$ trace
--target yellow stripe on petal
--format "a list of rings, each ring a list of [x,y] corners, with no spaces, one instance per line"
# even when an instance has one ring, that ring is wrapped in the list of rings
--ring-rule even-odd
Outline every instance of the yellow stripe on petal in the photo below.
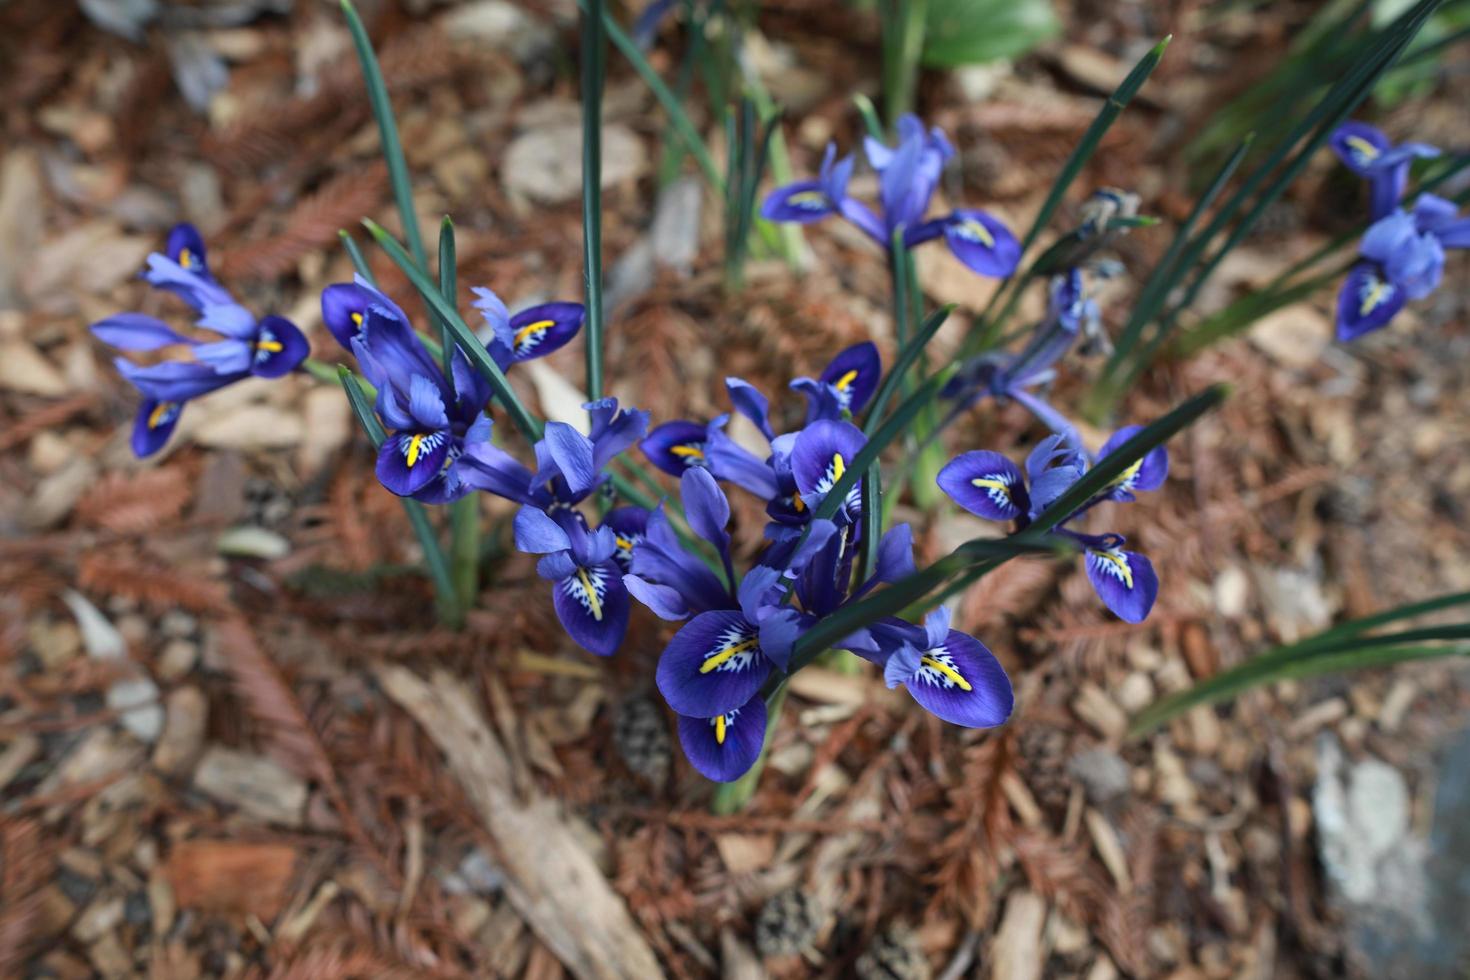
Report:
[[[1344,141],[1348,146],[1366,161],[1371,161],[1377,158],[1380,152],[1378,148],[1361,136],[1350,136]]]
[[[724,744],[727,732],[727,723],[724,715],[720,715],[714,719],[715,737],[717,744]]]
[[[929,668],[939,673],[964,691],[968,692],[973,690],[972,685],[953,667],[931,656],[921,657],[921,666]]]
[[[842,478],[845,473],[846,464],[841,454],[834,454],[832,463],[833,479],[834,483]]]
[[[691,445],[675,445],[670,448],[669,452],[676,457],[687,459],[703,459],[705,454],[700,447]]]
[[[417,462],[421,452],[422,445],[426,437],[421,434],[417,434],[411,437],[405,453],[406,462],[408,467],[412,468]]]
[[[284,346],[281,342],[273,340],[261,340],[256,345],[257,351],[273,352],[280,352],[284,350]]]
[[[703,662],[699,672],[705,674],[714,671],[740,653],[757,646],[758,638],[752,637],[734,645],[725,648]]]
[[[595,621],[601,622],[603,615],[603,611],[601,603],[593,586],[585,570],[579,567],[576,573],[586,594],[591,613]]]
[[[350,318],[353,324],[360,327],[364,321],[363,313],[354,311],[350,314]]]
[[[189,248],[185,247],[180,249],[177,261],[180,266],[187,270],[192,268],[193,264],[193,256]]]
[[[175,406],[175,404],[170,402],[160,402],[150,413],[147,420],[147,426],[150,430],[155,429],[167,421],[167,417]]]
[[[983,489],[995,490],[1004,494],[1008,500],[1012,498],[1011,489],[1009,484],[1002,480],[990,478],[975,478],[970,481],[973,486]]]
[[[534,322],[520,329],[515,335],[513,341],[513,346],[518,352],[527,340],[538,337],[555,325],[555,321],[548,319]]]
[[[1099,551],[1092,554],[1110,563],[1115,567],[1126,588],[1130,590],[1134,589],[1134,580],[1132,571],[1127,561],[1120,552],[1112,551]]]
[[[846,391],[857,378],[860,373],[856,368],[848,371],[835,382],[834,387],[840,391]]]

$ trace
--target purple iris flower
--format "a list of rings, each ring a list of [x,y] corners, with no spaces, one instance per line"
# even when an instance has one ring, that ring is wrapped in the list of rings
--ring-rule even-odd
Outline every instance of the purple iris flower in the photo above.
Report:
[[[1454,203],[1431,194],[1421,194],[1410,213],[1396,208],[1376,221],[1365,234],[1359,249],[1362,260],[1351,269],[1339,293],[1337,312],[1337,339],[1346,342],[1385,326],[1409,301],[1421,299],[1431,294],[1442,281],[1446,248],[1470,248],[1470,218],[1460,218]]]
[[[963,452],[940,471],[936,481],[945,494],[967,511],[989,520],[1015,522],[1023,529],[1071,487],[1088,469],[1084,455],[1056,435],[1042,442],[1027,458],[1025,472],[1002,454],[988,451]],[[1159,581],[1150,561],[1139,553],[1123,549],[1126,540],[1118,534],[1089,535],[1065,527],[1104,501],[1132,501],[1137,492],[1159,489],[1168,475],[1167,451],[1158,446],[1119,474],[1109,485],[1058,524],[1048,533],[1072,540],[1084,550],[1087,575],[1105,606],[1127,622],[1137,623],[1146,618],[1157,596]],[[1099,459],[1104,460],[1141,429],[1130,425],[1113,434],[1100,450]]]
[[[144,395],[132,430],[131,445],[136,456],[145,457],[161,449],[176,427],[186,402],[248,377],[278,378],[297,368],[309,353],[309,344],[299,329],[286,318],[271,315],[257,319],[216,281],[208,268],[206,247],[193,225],[178,224],[168,234],[165,252],[149,255],[144,277],[152,286],[178,295],[197,311],[196,326],[218,335],[219,340],[203,341],[180,335],[159,319],[139,312],[119,313],[91,325],[95,337],[116,348],[131,351],[152,351],[177,345],[188,346],[193,361],[164,361],[144,367],[120,357],[115,362],[119,372]]]
[[[1096,303],[1086,295],[1082,270],[1075,268],[1051,278],[1047,314],[1034,330],[1027,344],[1018,352],[987,353],[968,363],[945,387],[941,395],[956,402],[941,427],[947,425],[981,399],[989,395],[1001,402],[1014,399],[1055,433],[1063,436],[1074,446],[1081,449],[1082,441],[1075,427],[1043,397],[1031,390],[1050,383],[1057,376],[1053,365],[1074,346],[1081,335],[1097,335],[1099,314]]]
[[[361,275],[356,275],[353,282],[332,284],[324,288],[321,298],[321,306],[324,324],[343,348],[349,351],[353,351],[353,340],[361,335],[369,308],[380,307],[390,316],[404,323],[408,323],[408,317],[398,305]]]
[[[600,657],[615,654],[626,633],[630,610],[629,593],[623,584],[621,570],[614,558],[617,548],[614,529],[604,526],[590,532],[580,514],[564,508],[551,515],[529,505],[519,511],[514,522],[516,548],[523,552],[543,555],[536,566],[539,575],[553,583],[553,600],[558,619],[576,643]]]
[[[962,207],[943,217],[925,220],[943,168],[955,152],[942,130],[936,127],[926,131],[918,118],[910,114],[899,119],[897,144],[891,147],[869,136],[865,142],[866,157],[879,176],[879,212],[845,193],[854,166],[851,156],[835,163],[836,147],[829,144],[818,180],[799,181],[776,189],[765,199],[761,215],[770,221],[808,223],[836,213],[851,222],[887,251],[895,232],[902,227],[906,248],[941,237],[959,260],[980,275],[1001,278],[1015,271],[1022,249],[1019,241],[1003,223],[986,211]]]
[[[726,378],[726,388],[735,411],[747,418],[770,444],[770,452],[764,459],[735,442],[724,432],[729,416],[721,416],[704,427],[692,422],[674,422],[658,427],[643,444],[648,457],[668,472],[676,463],[681,473],[686,461],[706,467],[719,480],[734,483],[765,501],[773,523],[789,527],[804,527],[811,515],[793,469],[792,454],[800,432],[776,436],[769,417],[769,400],[761,391],[740,378]],[[877,347],[870,342],[858,343],[838,353],[817,378],[798,378],[790,384],[809,400],[805,427],[821,422],[836,422],[861,412],[870,401],[881,379],[882,366]]]
[[[472,290],[479,298],[473,303],[493,332],[493,339],[487,347],[502,371],[512,364],[545,356],[561,348],[577,335],[585,319],[585,309],[582,304],[571,302],[553,302],[533,306],[512,315],[502,300],[488,288],[477,287]]]
[[[543,437],[534,447],[537,468],[533,471],[499,447],[483,442],[468,446],[459,462],[461,480],[470,487],[549,512],[575,507],[606,482],[605,470],[610,461],[642,437],[648,423],[648,412],[620,409],[614,397],[584,404],[592,424],[586,435],[567,423],[548,422]]]
[[[1411,142],[1395,145],[1376,127],[1357,121],[1346,121],[1330,136],[1330,145],[1345,165],[1354,172],[1370,180],[1371,214],[1374,220],[1384,218],[1397,208],[1406,188],[1410,166],[1414,158],[1432,158],[1440,155],[1440,149],[1427,144]]]
[[[484,410],[490,398],[489,384],[471,368],[465,355],[456,347],[451,358],[451,377],[446,378],[440,365],[398,309],[389,306],[370,305],[351,344],[363,374],[377,390],[376,411],[389,433],[379,448],[375,474],[389,491],[430,503],[444,503],[461,498],[475,488],[465,477],[462,461],[468,447],[488,443],[492,422]]]
[[[996,727],[1006,721],[1014,708],[1014,694],[1008,675],[990,650],[979,639],[950,628],[949,610],[940,607],[926,616],[922,627],[895,619],[884,620],[868,629],[873,644],[859,654],[883,667],[885,682],[890,689],[902,685],[919,705],[944,721],[965,727],[980,728]]]

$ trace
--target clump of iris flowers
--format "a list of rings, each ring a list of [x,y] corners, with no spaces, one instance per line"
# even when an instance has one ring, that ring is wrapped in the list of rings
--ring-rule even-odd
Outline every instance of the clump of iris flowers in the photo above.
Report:
[[[808,400],[808,416],[799,430],[777,435],[769,419],[769,399],[755,387],[737,377],[725,380],[732,403],[770,443],[765,459],[738,445],[724,433],[727,416],[705,425],[689,422],[657,429],[643,443],[651,461],[680,474],[683,511],[697,541],[682,541],[661,507],[648,516],[623,581],[634,598],[662,618],[683,623],[661,655],[656,676],[660,691],[678,716],[681,745],[694,767],[709,778],[728,783],[753,766],[764,745],[768,696],[792,666],[792,651],[806,631],[880,587],[913,573],[912,532],[907,523],[894,526],[876,540],[865,540],[861,496],[854,488],[826,520],[813,516],[865,446],[867,437],[849,420],[864,408],[881,381],[881,363],[875,346],[861,343],[838,354],[818,378],[792,383]],[[881,665],[892,685],[903,684],[920,704],[952,723],[977,727],[997,726],[1008,717],[1014,702],[1010,682],[996,659],[975,638],[934,625],[928,630],[892,618],[833,643]],[[737,574],[729,531],[730,504],[720,481],[728,481],[756,495],[767,506],[766,545],[743,574]],[[869,549],[876,549],[870,563],[858,560]]]
[[[1407,211],[1402,203],[1412,159],[1439,156],[1439,149],[1422,143],[1393,144],[1383,133],[1370,125],[1350,120],[1333,133],[1331,144],[1343,163],[1369,181],[1372,223],[1359,244],[1360,260],[1350,270],[1339,292],[1336,321],[1338,339],[1347,342],[1386,326],[1410,301],[1422,299],[1434,292],[1442,282],[1446,248],[1470,248],[1470,219],[1460,217],[1454,203],[1430,193],[1420,194]]]
[[[1014,273],[1023,249],[1015,236],[999,219],[984,210],[962,207],[937,218],[926,218],[943,168],[956,151],[938,126],[926,131],[919,118],[908,113],[899,120],[897,145],[889,146],[870,136],[865,139],[864,148],[868,163],[879,176],[879,198],[877,211],[846,193],[856,164],[852,155],[838,160],[835,144],[828,144],[818,178],[791,183],[773,191],[762,204],[761,216],[774,222],[811,223],[835,214],[847,220],[887,251],[899,232],[907,249],[932,240],[943,239],[955,257],[979,275],[1001,279]]]
[[[140,312],[119,313],[92,324],[91,331],[101,341],[122,350],[144,352],[181,347],[190,355],[188,360],[167,360],[144,366],[121,357],[114,360],[118,370],[142,395],[130,440],[134,454],[144,458],[162,449],[178,423],[187,402],[249,377],[278,378],[296,369],[308,357],[309,345],[301,331],[286,318],[272,315],[257,318],[216,281],[209,267],[207,251],[199,232],[191,224],[178,224],[168,234],[164,252],[150,254],[142,277],[155,288],[170,292],[185,301],[197,314],[195,326],[215,336],[205,341],[182,335],[157,318]]]

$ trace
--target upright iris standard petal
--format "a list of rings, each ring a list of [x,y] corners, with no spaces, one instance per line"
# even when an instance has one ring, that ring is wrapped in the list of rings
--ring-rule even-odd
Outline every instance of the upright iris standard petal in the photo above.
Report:
[[[101,341],[119,349],[137,351],[150,351],[178,344],[190,343],[187,338],[175,332],[159,319],[144,314],[128,312],[113,315],[91,325],[91,332]]]
[[[260,320],[253,346],[251,373],[263,378],[277,378],[293,371],[305,360],[309,353],[309,343],[301,331],[290,321],[280,316],[270,315]]]
[[[776,437],[769,422],[769,402],[766,396],[756,388],[740,378],[726,377],[725,382],[727,392],[736,411],[751,421],[768,441]]]
[[[585,309],[582,304],[570,302],[553,302],[527,308],[511,316],[508,323],[510,339],[508,344],[513,362],[520,362],[548,355],[564,346],[577,335],[585,319]]]
[[[656,673],[657,684],[666,701],[677,713],[693,717],[710,718],[739,708],[757,693],[773,667],[761,651],[758,629],[739,612],[732,610],[716,610],[702,613],[690,620],[672,638],[661,656]]]
[[[1123,550],[1120,541],[1110,547],[1089,548],[1085,556],[1085,565],[1088,577],[1105,606],[1120,618],[1130,623],[1140,623],[1147,617],[1157,597],[1159,582],[1151,562],[1144,556],[1135,552]]]
[[[1393,285],[1404,292],[1407,299],[1416,300],[1429,295],[1441,283],[1445,259],[1443,245],[1435,234],[1420,229],[1412,216],[1402,211],[1396,211],[1371,225],[1359,246],[1362,256],[1379,264]]]
[[[188,223],[178,223],[170,231],[166,240],[165,255],[183,269],[198,276],[212,280],[212,275],[208,267],[206,248],[201,235],[193,225]]]
[[[577,565],[571,573],[553,584],[553,603],[559,620],[573,640],[589,652],[599,656],[609,656],[616,652],[626,633],[630,611],[629,594],[623,583],[620,569],[610,560],[590,565]]]
[[[978,274],[995,278],[1003,278],[1011,275],[1018,265],[1021,253],[1020,243],[1009,229],[998,219],[984,211],[973,209],[957,209],[944,223],[944,237],[953,254],[964,264]]]
[[[183,406],[183,402],[158,401],[153,399],[146,399],[140,404],[131,435],[131,448],[137,457],[144,458],[157,452],[164,446],[177,425]]]
[[[693,767],[707,778],[719,782],[733,782],[747,772],[758,758],[764,743],[767,720],[767,709],[763,698],[758,693],[743,705],[728,712],[708,718],[679,716],[678,729],[681,746]]]
[[[328,285],[323,291],[321,298],[323,321],[336,340],[347,350],[352,350],[352,340],[362,332],[369,308],[378,306],[382,314],[407,323],[407,316],[391,299],[359,276],[353,282]]]
[[[1361,262],[1354,266],[1344,281],[1339,293],[1336,320],[1336,334],[1339,341],[1346,343],[1386,325],[1406,305],[1407,297],[1403,290],[1392,284],[1379,266],[1372,262]]]
[[[400,496],[410,496],[424,489],[444,468],[448,461],[451,438],[446,429],[426,432],[402,431],[391,434],[380,446],[375,471],[380,482],[391,492]]]
[[[941,469],[936,481],[944,493],[963,508],[978,516],[991,520],[1007,522],[1016,520],[1029,512],[1030,502],[1020,467],[997,452],[978,450],[961,454]]]
[[[546,425],[544,438],[545,448],[551,460],[573,494],[581,495],[591,490],[601,477],[600,469],[595,464],[592,442],[568,423],[552,421]],[[544,471],[537,478],[548,479],[552,474]]]
[[[855,415],[861,412],[877,388],[882,375],[881,359],[876,345],[871,342],[861,342],[842,351],[830,362],[819,377],[820,381],[831,387],[841,408]]]
[[[1109,486],[1108,492],[1117,499],[1132,500],[1134,491],[1150,491],[1158,489],[1167,478],[1169,463],[1166,449],[1160,446],[1151,450],[1124,470]],[[1099,463],[1106,459],[1122,445],[1143,429],[1140,425],[1122,427],[1108,439],[1099,452]]]
[[[706,469],[694,468],[685,471],[681,478],[681,494],[687,519],[692,530],[702,538],[715,546],[722,556],[728,554],[730,538],[726,528],[730,518],[729,500],[712,475]]]
[[[899,681],[922,707],[943,720],[960,726],[976,728],[994,727],[1006,721],[1014,707],[1013,689],[1007,674],[992,653],[977,639],[955,630],[948,630],[942,644],[920,651],[912,647],[895,655],[898,671],[884,670],[889,681]]]
[[[706,426],[688,420],[675,420],[658,425],[641,441],[640,447],[651,463],[661,470],[673,476],[680,476],[688,467],[705,465]]]
[[[813,423],[798,434],[791,456],[792,470],[798,489],[807,507],[814,509],[818,506],[865,445],[867,439],[858,428],[849,422],[822,420]],[[860,506],[860,487],[854,484],[844,507],[855,513]]]

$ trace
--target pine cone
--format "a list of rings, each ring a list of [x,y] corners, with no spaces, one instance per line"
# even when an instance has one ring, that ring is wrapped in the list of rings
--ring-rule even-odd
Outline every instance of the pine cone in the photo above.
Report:
[[[793,887],[774,894],[766,901],[755,921],[754,942],[759,954],[768,958],[798,954],[813,946],[822,925],[822,913],[816,898],[798,888]]]
[[[859,980],[930,980],[932,975],[929,964],[918,944],[917,938],[911,930],[901,925],[894,925],[875,935],[855,965],[855,972]]]
[[[619,708],[614,723],[614,743],[619,754],[630,771],[656,787],[662,786],[666,781],[672,762],[671,741],[664,715],[658,704],[648,697],[636,697],[624,701]]]
[[[1048,810],[1065,810],[1071,789],[1071,781],[1066,771],[1069,754],[1069,735],[1065,730],[1048,725],[1029,725],[1018,734],[1019,767],[1026,783],[1039,803]]]

